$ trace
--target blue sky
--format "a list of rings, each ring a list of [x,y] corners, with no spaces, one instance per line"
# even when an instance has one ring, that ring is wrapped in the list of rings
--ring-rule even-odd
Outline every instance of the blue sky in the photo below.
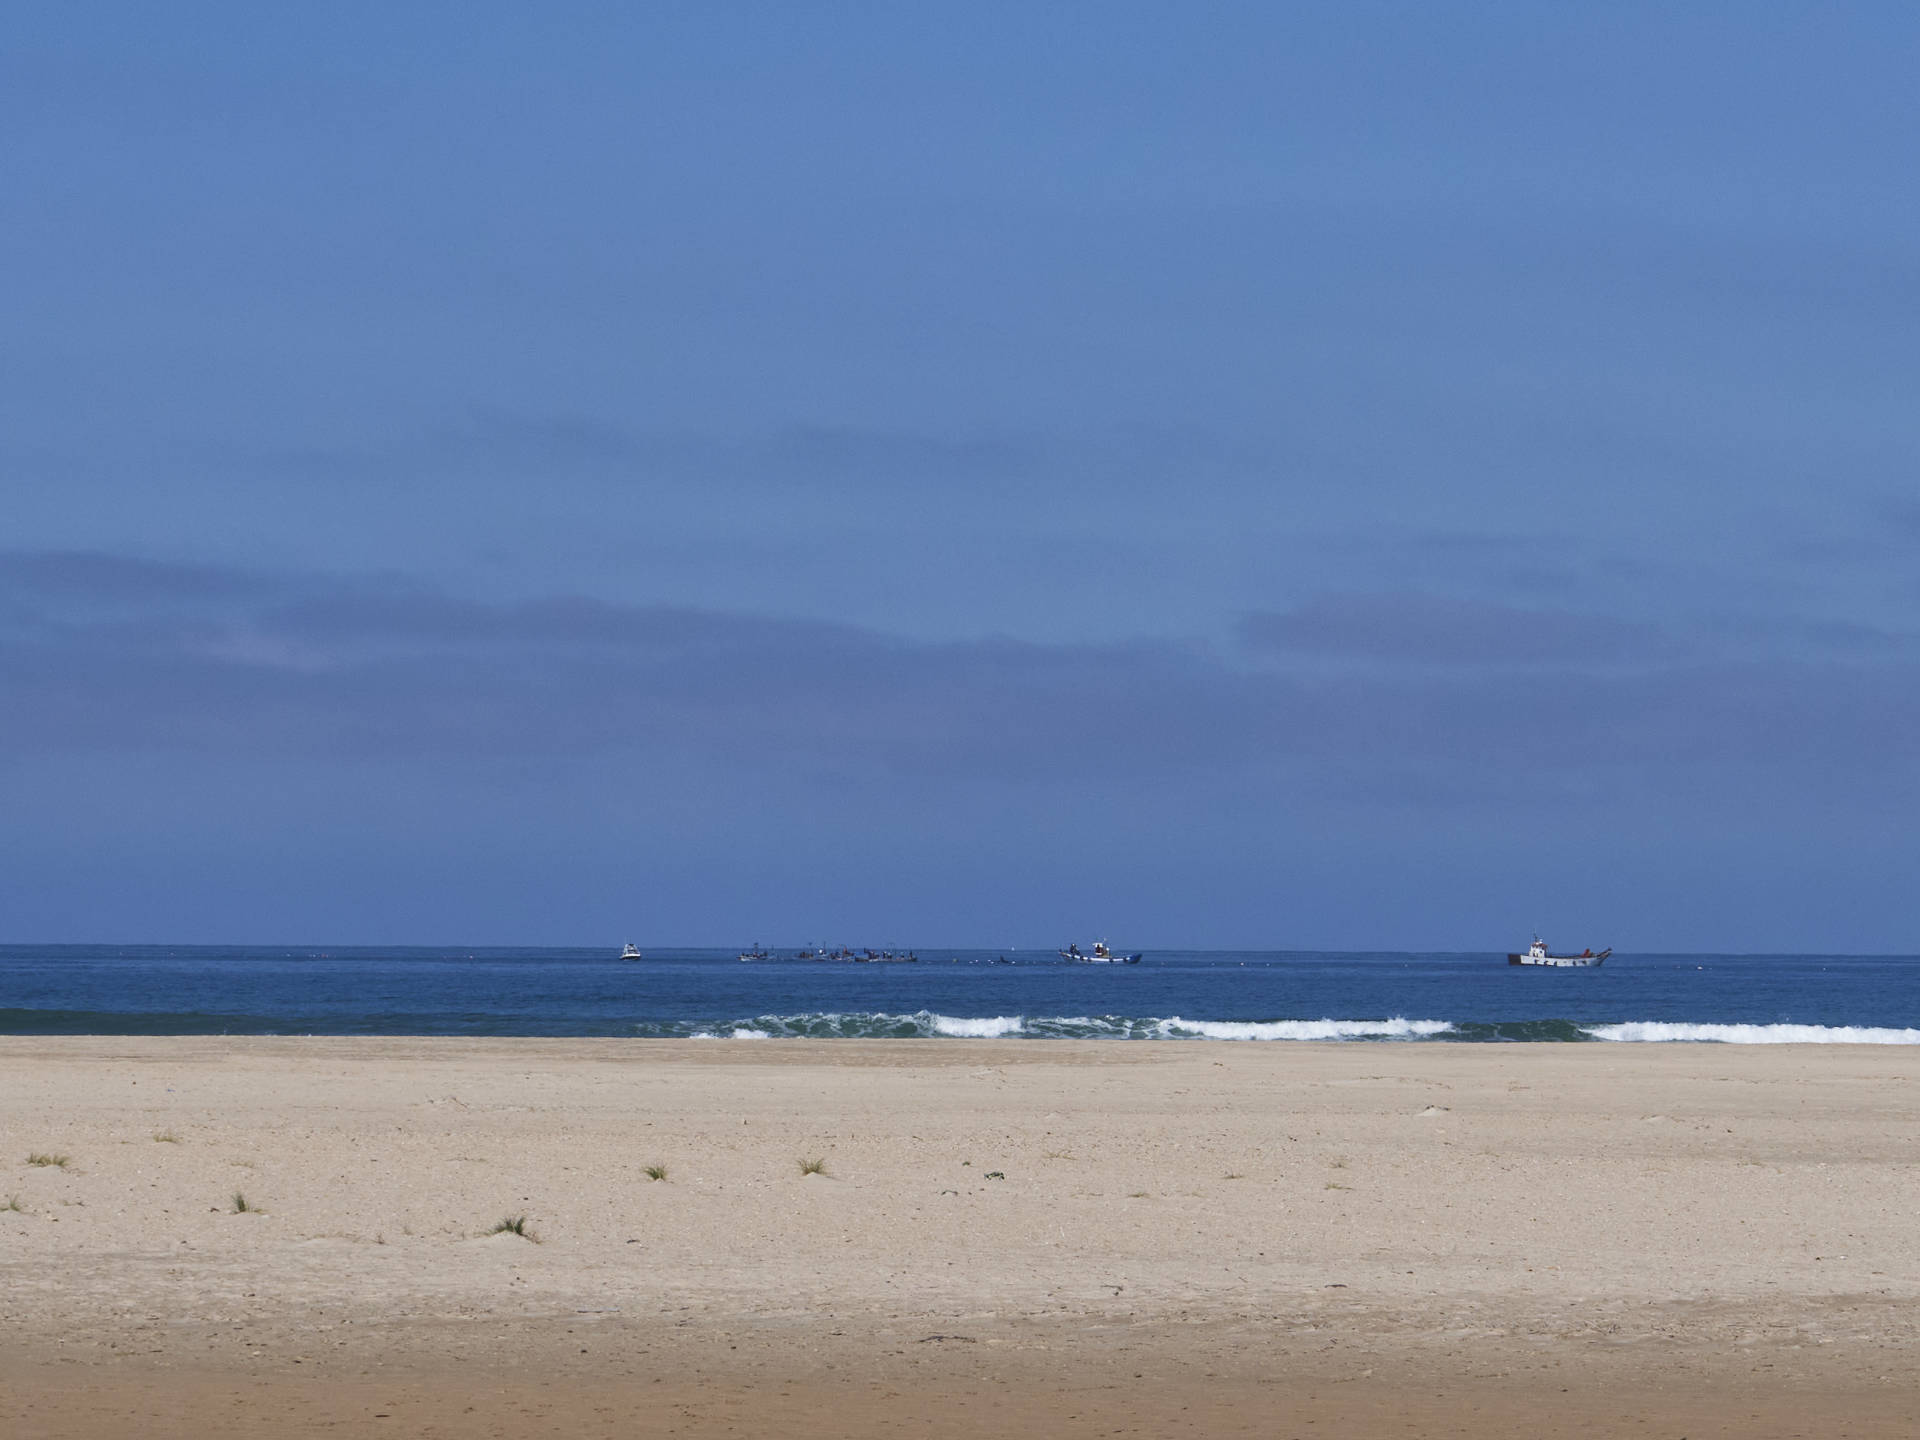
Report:
[[[1920,949],[1920,471],[1920,18],[1896,5],[1339,5],[1288,6],[627,6],[49,7],[9,21],[0,92],[0,938],[508,942],[824,940],[1018,944],[1110,933],[1120,944],[1501,948],[1529,932],[1641,949]]]

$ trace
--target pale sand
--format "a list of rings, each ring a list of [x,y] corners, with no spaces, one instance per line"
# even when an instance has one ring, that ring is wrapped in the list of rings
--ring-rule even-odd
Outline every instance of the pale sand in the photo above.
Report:
[[[23,1437],[347,1434],[576,1435],[1917,1435],[1920,1421],[1920,1049],[1865,1047],[1046,1042],[670,1042],[162,1038],[0,1039],[0,1194],[25,1208],[0,1213],[0,1435]],[[522,1212],[540,1242],[481,1233]],[[67,1168],[27,1166],[29,1151],[68,1155]],[[803,1178],[797,1160],[815,1155],[830,1175]],[[265,1213],[231,1214],[236,1189]]]

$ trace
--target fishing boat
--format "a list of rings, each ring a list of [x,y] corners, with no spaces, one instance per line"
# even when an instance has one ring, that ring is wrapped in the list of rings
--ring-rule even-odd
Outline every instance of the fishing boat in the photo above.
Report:
[[[629,942],[624,945],[619,957],[622,961],[637,961],[644,958],[642,953],[633,943]]]
[[[1112,952],[1106,942],[1098,941],[1089,952],[1082,952],[1075,942],[1058,952],[1061,959],[1075,963],[1118,964],[1138,964],[1143,956],[1138,953],[1130,955]]]
[[[1536,935],[1530,947],[1523,953],[1508,953],[1509,965],[1558,968],[1599,967],[1611,953],[1610,947],[1597,952],[1588,949],[1577,955],[1559,955],[1551,953],[1546,942]]]

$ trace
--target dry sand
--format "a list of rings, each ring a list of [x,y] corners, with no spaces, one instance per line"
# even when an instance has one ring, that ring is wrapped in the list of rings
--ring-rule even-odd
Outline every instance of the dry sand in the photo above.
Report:
[[[1859,1047],[1041,1042],[732,1042],[148,1038],[0,1039],[0,1206],[0,1363],[0,1433],[7,1436],[584,1435],[1912,1436],[1920,1428],[1920,1049]],[[538,1240],[485,1233],[503,1217],[523,1214]]]

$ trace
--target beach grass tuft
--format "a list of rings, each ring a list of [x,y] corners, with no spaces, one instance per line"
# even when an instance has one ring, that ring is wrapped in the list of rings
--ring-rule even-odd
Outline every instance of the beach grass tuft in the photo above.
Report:
[[[538,1243],[538,1236],[528,1229],[528,1217],[523,1215],[503,1217],[488,1233],[489,1235],[512,1234]]]
[[[263,1213],[258,1206],[248,1201],[243,1192],[237,1190],[232,1194],[231,1205],[231,1213],[237,1214],[256,1213]]]
[[[665,1181],[668,1177],[668,1166],[655,1164],[643,1167],[643,1172],[650,1181]]]
[[[804,1176],[815,1175],[827,1176],[826,1159],[822,1158],[801,1158],[797,1161],[800,1174]]]
[[[152,1138],[154,1142],[159,1143],[177,1144],[182,1143],[178,1135],[170,1131],[164,1131],[153,1134]]]
[[[29,1166],[44,1167],[67,1168],[71,1163],[69,1155],[43,1152],[34,1152],[27,1155],[26,1162]]]
[[[0,1204],[0,1212],[25,1213],[25,1208],[17,1195],[10,1195],[4,1204]]]

